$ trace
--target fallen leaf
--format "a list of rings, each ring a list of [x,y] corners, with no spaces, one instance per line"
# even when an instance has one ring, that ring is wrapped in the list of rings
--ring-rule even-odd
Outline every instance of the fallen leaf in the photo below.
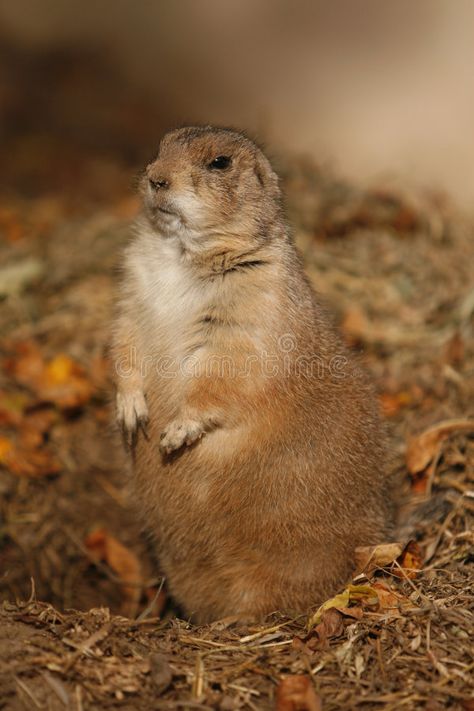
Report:
[[[350,584],[347,588],[349,591],[349,598],[351,602],[360,602],[367,605],[374,605],[376,602],[374,593],[371,585],[358,585]]]
[[[422,567],[423,561],[423,556],[419,545],[414,540],[410,540],[407,544],[397,559],[397,563],[403,570],[402,572],[396,565],[391,571],[393,575],[403,578],[406,577],[411,579],[417,576]]]
[[[353,619],[359,620],[363,617],[364,613],[362,608],[357,606],[351,607],[342,607],[334,608],[339,612],[345,617],[349,617]]]
[[[320,623],[322,619],[323,612],[331,608],[335,608],[341,611],[347,609],[352,602],[362,602],[369,605],[376,605],[378,601],[377,595],[371,585],[359,585],[349,584],[344,591],[322,604],[316,612],[310,618],[308,622],[308,629],[312,629],[316,625]]]
[[[310,654],[316,650],[324,649],[329,646],[328,641],[333,638],[338,637],[344,632],[343,613],[339,610],[335,608],[331,608],[323,611],[321,622],[315,626],[305,638],[295,637],[293,641],[293,648],[303,651]]]
[[[400,608],[410,608],[414,607],[413,603],[406,597],[390,588],[389,586],[381,582],[377,582],[373,584],[373,588],[377,596],[380,610],[383,611],[395,611],[399,612]]]
[[[13,448],[11,441],[4,437],[0,437],[0,462],[4,462],[9,455]]]
[[[320,697],[315,692],[311,679],[305,675],[283,676],[278,685],[276,692],[276,711],[321,711],[322,706]]]
[[[410,473],[414,475],[424,471],[433,460],[437,457],[440,452],[442,443],[448,438],[451,433],[465,431],[474,432],[474,420],[462,419],[454,419],[440,422],[419,435],[410,439],[407,446],[406,457],[407,466]]]
[[[62,354],[57,356],[45,366],[43,379],[38,389],[38,393],[43,401],[51,401],[61,408],[70,409],[78,407],[88,402],[93,393],[93,387],[87,378],[83,368],[66,355]]]
[[[310,618],[307,625],[308,629],[312,629],[313,627],[321,622],[324,611],[330,609],[331,607],[338,608],[344,608],[348,607],[349,603],[349,592],[347,588],[342,592],[337,595],[324,603]]]
[[[47,448],[38,446],[40,442],[37,437],[27,440],[26,443],[15,443],[11,439],[1,436],[0,439],[0,464],[2,465],[12,473],[21,476],[36,478],[56,474],[60,472],[62,467],[60,462]]]
[[[46,444],[45,435],[49,430],[56,418],[56,413],[51,409],[45,408],[28,411],[32,404],[27,396],[20,393],[2,393],[0,395],[0,425],[15,431],[0,436],[0,463],[11,472],[19,476],[40,477],[58,473],[62,469],[61,464]]]
[[[105,561],[120,579],[123,585],[122,590],[124,598],[123,613],[130,617],[134,616],[141,594],[142,589],[140,586],[143,582],[140,563],[135,554],[104,529],[97,529],[85,539],[85,546],[98,560]]]
[[[388,417],[393,417],[398,413],[400,409],[411,404],[413,400],[412,394],[407,391],[403,391],[394,394],[388,393],[384,393],[380,395],[380,401],[384,415]]]
[[[410,540],[404,547],[402,543],[396,543],[380,544],[376,546],[360,547],[356,548],[354,556],[358,573],[363,573],[368,576],[375,570],[383,568],[398,577],[402,577],[415,578],[422,566],[423,558],[420,547],[414,540]]]
[[[369,574],[377,568],[383,568],[394,562],[401,554],[403,550],[403,545],[399,543],[389,543],[372,546],[356,547],[354,557],[358,574],[363,572]]]
[[[16,345],[16,352],[15,356],[6,360],[3,367],[17,382],[30,390],[43,403],[52,403],[61,409],[73,409],[81,406],[88,402],[92,396],[94,388],[82,367],[67,355],[59,354],[50,361],[46,361],[37,345],[33,342],[24,342]]]

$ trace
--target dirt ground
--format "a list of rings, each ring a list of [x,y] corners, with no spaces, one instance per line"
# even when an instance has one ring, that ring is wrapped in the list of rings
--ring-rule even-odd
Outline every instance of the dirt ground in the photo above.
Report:
[[[430,500],[429,510],[404,537],[401,546],[373,552],[371,560],[358,558],[353,586],[317,615],[276,612],[260,625],[241,627],[231,619],[198,628],[177,616],[127,494],[127,460],[114,427],[107,347],[117,265],[138,205],[131,186],[136,156],[115,153],[32,135],[16,140],[13,134],[4,157],[12,178],[0,201],[0,591],[0,709],[222,709],[334,710],[339,709],[474,709],[473,668],[474,361],[474,220],[457,212],[441,194],[417,194],[393,185],[360,190],[304,159],[280,157],[288,215],[312,282],[333,310],[348,342],[361,352],[375,380],[389,427],[393,457],[388,464],[406,501]]]

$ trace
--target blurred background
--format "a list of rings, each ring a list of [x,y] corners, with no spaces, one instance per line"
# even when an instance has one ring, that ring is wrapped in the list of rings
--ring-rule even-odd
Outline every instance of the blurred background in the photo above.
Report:
[[[126,489],[128,463],[113,424],[113,388],[107,354],[120,257],[140,205],[134,190],[135,177],[156,151],[162,132],[179,124],[216,123],[242,127],[264,143],[281,176],[289,221],[310,278],[330,307],[349,346],[362,350],[394,432],[394,471],[406,479],[405,442],[416,431],[446,419],[467,417],[474,402],[474,247],[471,203],[474,197],[474,3],[470,0],[399,0],[385,3],[378,0],[139,0],[0,0],[0,597],[27,599],[32,594],[59,607],[86,610],[102,604],[132,617],[152,601],[157,615],[165,603],[157,563],[130,504]],[[460,492],[473,472],[473,442],[455,444],[443,464]],[[411,481],[419,493],[433,486],[429,476]]]
[[[439,509],[416,530],[430,566],[415,582],[423,601],[432,600],[444,614],[404,618],[380,627],[380,615],[370,612],[371,632],[351,633],[343,645],[354,650],[341,662],[342,645],[333,649],[333,663],[318,668],[317,683],[347,694],[347,709],[361,693],[386,707],[383,657],[390,662],[390,681],[405,705],[413,693],[415,708],[454,708],[466,697],[471,630],[461,612],[472,595],[472,532],[474,459],[474,0],[12,0],[0,0],[0,667],[8,659],[10,672],[0,678],[0,707],[64,709],[75,694],[78,708],[160,709],[160,665],[149,673],[132,671],[147,649],[122,618],[108,623],[108,611],[146,623],[165,617],[161,628],[150,627],[156,657],[173,652],[184,697],[200,685],[195,651],[165,618],[174,615],[150,541],[128,495],[129,462],[114,424],[114,394],[108,353],[120,258],[140,206],[134,187],[138,173],[153,156],[164,131],[181,124],[216,123],[243,128],[264,144],[281,177],[288,219],[310,280],[329,307],[347,344],[363,354],[388,425],[391,447],[386,467],[402,497],[434,495]],[[247,662],[226,666],[236,684],[243,668],[253,675],[228,694],[256,694],[250,707],[268,708],[254,689],[266,687],[270,694],[279,672],[296,669],[275,643],[275,663],[267,675]],[[397,608],[413,591],[413,581],[393,578]],[[204,630],[206,643],[221,645],[218,627]],[[21,682],[29,697],[21,706],[11,705]],[[227,698],[225,708],[251,708],[245,704]],[[206,680],[211,680],[206,647]],[[218,682],[225,676],[220,660]],[[24,621],[34,638],[26,637]]]
[[[18,180],[25,191],[69,188],[78,175],[88,174],[88,192],[107,193],[104,172],[84,150],[95,151],[98,159],[108,155],[114,163],[141,165],[153,152],[163,131],[173,125],[193,122],[216,123],[244,127],[264,140],[274,153],[287,149],[312,154],[319,163],[331,163],[340,174],[359,181],[394,174],[410,181],[445,189],[467,206],[474,198],[474,4],[469,0],[425,0],[382,3],[378,0],[231,0],[167,1],[99,0],[93,4],[70,0],[0,0],[0,98],[3,169],[0,178],[4,188]]]

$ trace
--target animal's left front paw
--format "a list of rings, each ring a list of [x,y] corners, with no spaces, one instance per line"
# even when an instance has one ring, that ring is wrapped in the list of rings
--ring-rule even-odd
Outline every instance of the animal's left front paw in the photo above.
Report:
[[[202,437],[205,431],[202,423],[196,420],[188,419],[190,420],[175,420],[163,431],[160,437],[160,449],[162,453],[169,454],[179,449],[184,445],[188,446],[192,444]]]

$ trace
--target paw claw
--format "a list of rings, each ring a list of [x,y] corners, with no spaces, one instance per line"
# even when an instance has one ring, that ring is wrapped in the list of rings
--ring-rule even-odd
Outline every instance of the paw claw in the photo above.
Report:
[[[179,449],[185,445],[190,446],[204,435],[202,424],[195,420],[189,420],[185,421],[174,421],[160,434],[160,450],[165,454],[169,454]]]
[[[122,430],[124,438],[128,446],[132,446],[139,428],[144,431],[148,422],[148,411],[144,395],[142,391],[135,391],[131,393],[126,393],[118,392],[116,401],[117,413],[117,421]]]

